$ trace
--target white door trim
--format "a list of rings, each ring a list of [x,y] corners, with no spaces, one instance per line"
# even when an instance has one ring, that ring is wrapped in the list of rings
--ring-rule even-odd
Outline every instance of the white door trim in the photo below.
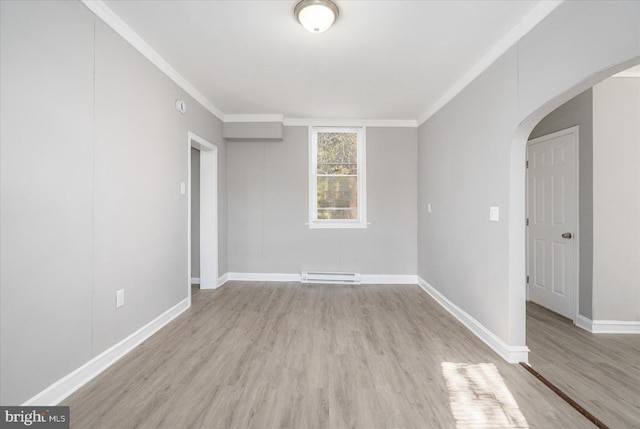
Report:
[[[529,146],[539,143],[567,135],[573,135],[575,147],[574,153],[575,159],[575,202],[575,216],[574,220],[575,230],[571,244],[574,248],[574,283],[574,311],[572,317],[572,322],[576,325],[579,312],[579,287],[580,283],[579,272],[580,263],[579,246],[580,235],[579,212],[579,167],[579,126],[574,126],[527,141],[526,152],[527,162],[529,161],[528,156]],[[529,228],[526,228],[525,248],[526,272],[530,277],[529,256],[528,252],[529,246]],[[527,169],[526,174],[525,193],[526,217],[530,219],[528,195],[529,169]],[[529,283],[526,286],[526,299],[530,301],[529,292]]]
[[[218,236],[217,201],[217,147],[189,130],[188,135],[187,157],[188,161],[188,253],[188,292],[191,297],[191,241],[191,170],[190,153],[192,147],[200,150],[200,284],[200,289],[214,289],[218,287]]]

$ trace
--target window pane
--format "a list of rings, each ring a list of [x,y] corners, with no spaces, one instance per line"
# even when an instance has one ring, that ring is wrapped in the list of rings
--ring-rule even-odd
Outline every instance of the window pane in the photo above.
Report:
[[[357,164],[345,163],[318,163],[317,168],[317,173],[320,174],[343,175],[357,175]]]
[[[359,186],[364,185],[359,181],[364,165],[359,165],[360,158],[363,154],[359,153],[364,142],[362,141],[363,135],[361,129],[343,128],[345,129],[314,128],[311,142],[316,145],[311,149],[316,153],[315,166],[315,171],[310,172],[316,189],[316,195],[310,195],[317,200],[310,203],[313,209],[310,215],[310,222],[319,221],[324,221],[325,226],[334,224],[352,224],[366,221],[359,204],[361,198]]]
[[[317,178],[317,205],[318,209],[323,208],[350,208],[357,209],[357,177],[331,176],[321,176]]]
[[[318,209],[318,219],[329,219],[348,220],[352,220],[350,219],[356,220],[358,216],[357,213],[357,209],[347,209],[343,210],[335,209],[334,210],[328,209]]]
[[[344,164],[356,166],[357,162],[357,133],[345,132],[317,132],[317,162],[318,166],[323,165],[330,165]],[[341,174],[356,174],[355,173],[338,173]]]

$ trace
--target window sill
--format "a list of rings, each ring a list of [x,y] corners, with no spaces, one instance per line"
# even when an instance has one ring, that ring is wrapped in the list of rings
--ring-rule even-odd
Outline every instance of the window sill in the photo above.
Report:
[[[345,222],[314,222],[305,224],[311,229],[366,229],[370,224],[365,222],[343,223]]]

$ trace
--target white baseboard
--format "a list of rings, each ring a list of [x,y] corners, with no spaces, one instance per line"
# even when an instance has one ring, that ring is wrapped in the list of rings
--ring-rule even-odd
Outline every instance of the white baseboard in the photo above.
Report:
[[[126,338],[86,363],[25,402],[23,406],[37,405],[42,406],[54,406],[58,404],[74,392],[94,378],[174,319],[190,307],[190,299],[186,298]]]
[[[199,286],[200,282],[200,278],[191,278],[191,284],[198,284]]]
[[[598,334],[598,333],[619,334],[640,334],[640,321],[626,321],[604,320],[593,320],[592,332]]]
[[[509,363],[516,363],[523,362],[528,363],[528,358],[529,348],[525,346],[510,346],[490,331],[483,325],[463,310],[448,299],[422,278],[418,276],[418,285],[459,321],[500,356]]]
[[[576,318],[575,323],[576,326],[589,332],[593,332],[593,321],[584,316],[578,314]]]
[[[220,278],[219,285],[229,281],[240,281],[287,282],[296,282],[301,281],[301,275],[297,273],[238,273],[230,272]],[[417,275],[404,275],[370,274],[361,274],[361,284],[417,284],[418,280]]]
[[[227,275],[229,281],[251,281],[274,282],[299,282],[301,278],[300,274],[274,273],[240,273],[228,272]]]
[[[218,283],[218,287],[219,287],[226,283],[229,279],[229,273],[225,273],[225,274],[220,277],[219,276]]]
[[[361,283],[364,284],[414,284],[414,285],[418,283],[418,277],[415,275],[397,275],[375,274],[363,274],[361,277]]]
[[[592,320],[580,315],[576,319],[576,325],[581,328],[595,334],[640,334],[640,321],[627,321],[605,320]]]

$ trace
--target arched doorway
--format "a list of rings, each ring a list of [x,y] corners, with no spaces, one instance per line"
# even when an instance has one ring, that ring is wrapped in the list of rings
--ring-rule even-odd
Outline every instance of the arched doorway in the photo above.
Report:
[[[526,149],[529,136],[537,124],[548,114],[577,95],[614,74],[623,71],[640,63],[640,57],[635,57],[631,59],[595,73],[586,79],[549,100],[527,116],[519,125],[512,139],[510,158],[509,206],[509,259],[508,263],[509,279],[509,321],[512,343],[526,344],[526,227],[525,223],[526,215]]]
[[[627,360],[624,356],[637,356],[638,347],[637,335],[625,338],[598,337],[570,325],[574,323],[588,332],[599,332],[595,318],[591,305],[592,289],[576,300],[576,311],[570,322],[551,312],[535,306],[529,306],[528,321],[532,323],[528,331],[527,343],[531,348],[531,364],[540,374],[605,423],[617,427],[631,427],[637,425],[637,405],[632,398],[637,398],[637,388],[626,381],[637,378],[635,359]],[[598,88],[604,87],[604,83],[617,80],[607,78],[638,63],[638,57],[599,73],[554,100],[551,107],[543,109],[543,117],[552,112],[556,113],[556,107],[566,108],[565,101],[573,102],[582,96],[596,84]],[[635,99],[634,107],[628,110],[636,112],[640,95],[635,82],[627,98]],[[576,124],[566,122],[559,126],[565,130],[547,129],[549,136],[569,131],[568,127]],[[627,116],[628,128],[637,127],[637,112]],[[519,151],[523,142],[523,157],[527,142],[514,141],[513,150]],[[581,272],[594,267],[591,257],[586,259],[587,267],[581,266]],[[593,122],[596,122],[596,101],[589,99],[593,107]],[[622,192],[617,188],[612,187],[604,193],[616,194]],[[609,169],[610,173],[621,168],[619,163]],[[637,159],[632,164],[636,171],[632,177],[637,178]],[[532,124],[528,123],[522,131],[525,135]],[[635,137],[630,140],[637,143],[637,133],[631,133]],[[593,157],[597,159],[597,152],[592,148]],[[637,180],[632,178],[634,185],[637,190]],[[594,182],[598,172],[593,170]],[[608,209],[615,210],[620,207],[612,206]],[[631,240],[637,240],[637,236],[631,236]],[[624,329],[619,332],[632,332]],[[609,105],[612,110],[617,106]],[[531,169],[531,157],[528,162]],[[573,98],[576,93],[581,95]],[[619,196],[624,199],[624,194]]]

